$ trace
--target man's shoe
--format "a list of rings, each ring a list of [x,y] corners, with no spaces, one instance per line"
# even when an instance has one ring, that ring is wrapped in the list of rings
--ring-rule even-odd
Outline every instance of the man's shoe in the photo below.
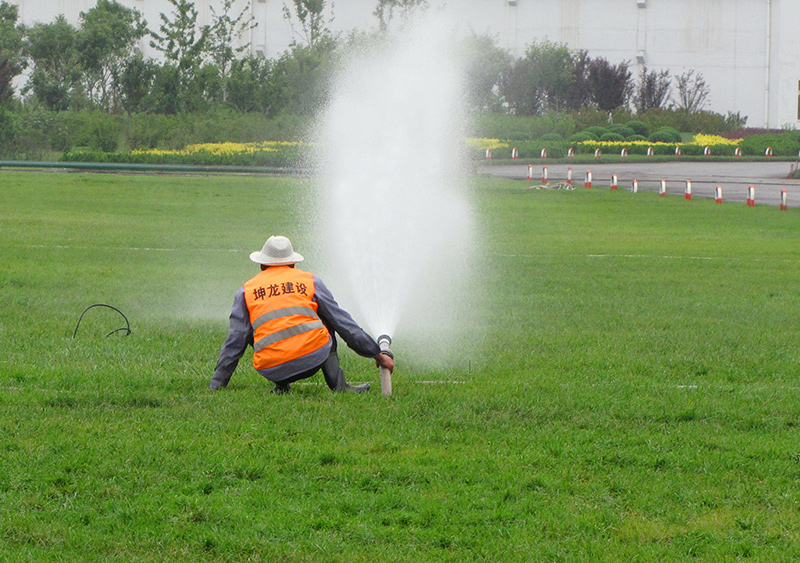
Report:
[[[358,393],[364,393],[370,390],[370,383],[364,383],[359,385],[355,385],[345,384],[345,391],[349,392]]]
[[[290,385],[288,384],[283,385],[277,384],[275,384],[275,387],[270,391],[271,393],[280,394],[284,394],[289,392],[290,390]]]

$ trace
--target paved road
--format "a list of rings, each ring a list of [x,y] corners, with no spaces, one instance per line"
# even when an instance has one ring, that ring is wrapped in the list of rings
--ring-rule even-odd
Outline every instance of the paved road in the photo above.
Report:
[[[630,189],[634,179],[638,180],[638,190],[658,192],[662,181],[666,180],[667,194],[683,196],[687,179],[692,182],[692,197],[714,198],[716,185],[722,187],[723,201],[746,202],[749,185],[754,185],[756,205],[779,206],[782,189],[787,191],[787,206],[800,208],[800,180],[787,178],[793,163],[775,161],[753,162],[685,162],[637,163],[546,164],[543,160],[536,159],[523,164],[505,165],[478,165],[477,173],[514,179],[526,179],[528,175],[528,164],[533,166],[533,185],[541,184],[542,167],[547,165],[549,182],[563,182],[567,179],[568,168],[572,167],[572,182],[579,187],[583,187],[587,170],[592,172],[593,186],[610,187],[612,174],[618,175],[619,189]]]

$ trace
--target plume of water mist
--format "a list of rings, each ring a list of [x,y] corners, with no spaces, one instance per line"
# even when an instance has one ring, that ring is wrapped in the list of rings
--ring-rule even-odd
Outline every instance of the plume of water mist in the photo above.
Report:
[[[384,333],[425,340],[435,333],[439,337],[459,331],[459,314],[469,307],[464,284],[471,280],[470,258],[474,253],[474,225],[463,172],[463,141],[464,121],[462,68],[455,47],[455,38],[445,21],[428,14],[405,27],[396,37],[350,58],[337,79],[334,94],[321,123],[319,134],[321,180],[315,230],[325,257],[322,275],[339,300],[375,336]]]

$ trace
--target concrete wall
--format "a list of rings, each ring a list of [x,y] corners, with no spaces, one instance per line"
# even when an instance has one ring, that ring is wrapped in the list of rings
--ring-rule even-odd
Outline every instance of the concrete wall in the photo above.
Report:
[[[800,34],[795,29],[800,18],[800,0],[450,0],[447,10],[455,27],[493,35],[513,56],[522,56],[531,43],[545,39],[588,51],[590,56],[605,57],[613,64],[628,60],[635,75],[646,65],[649,70],[668,70],[675,76],[692,69],[702,74],[710,86],[711,94],[707,108],[722,113],[732,111],[748,116],[748,125],[778,127],[786,125],[800,128]],[[253,51],[270,58],[279,56],[293,39],[302,41],[297,21],[293,26],[283,17],[283,6],[288,0],[237,0],[235,14],[248,6],[258,25],[247,38]],[[26,23],[51,21],[57,13],[64,13],[70,22],[77,24],[80,12],[91,8],[96,0],[10,0],[19,5],[21,18]],[[377,0],[336,0],[334,18],[329,27],[334,31],[376,28],[377,20],[373,14]],[[151,29],[158,30],[160,12],[172,10],[167,0],[117,0],[142,12]],[[210,4],[219,9],[220,0],[195,0],[201,25],[211,22]],[[145,54],[156,56],[145,39],[140,47]],[[441,0],[430,0],[435,7]]]

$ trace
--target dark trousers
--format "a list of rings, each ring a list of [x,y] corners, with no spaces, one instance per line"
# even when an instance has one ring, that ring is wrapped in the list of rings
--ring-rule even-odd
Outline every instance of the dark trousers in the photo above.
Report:
[[[277,387],[281,388],[288,387],[291,383],[312,377],[321,369],[326,383],[331,390],[338,391],[344,390],[346,386],[345,376],[340,366],[337,350],[337,340],[334,332],[330,331],[331,343],[332,343],[329,355],[321,365],[283,380],[276,384]]]

